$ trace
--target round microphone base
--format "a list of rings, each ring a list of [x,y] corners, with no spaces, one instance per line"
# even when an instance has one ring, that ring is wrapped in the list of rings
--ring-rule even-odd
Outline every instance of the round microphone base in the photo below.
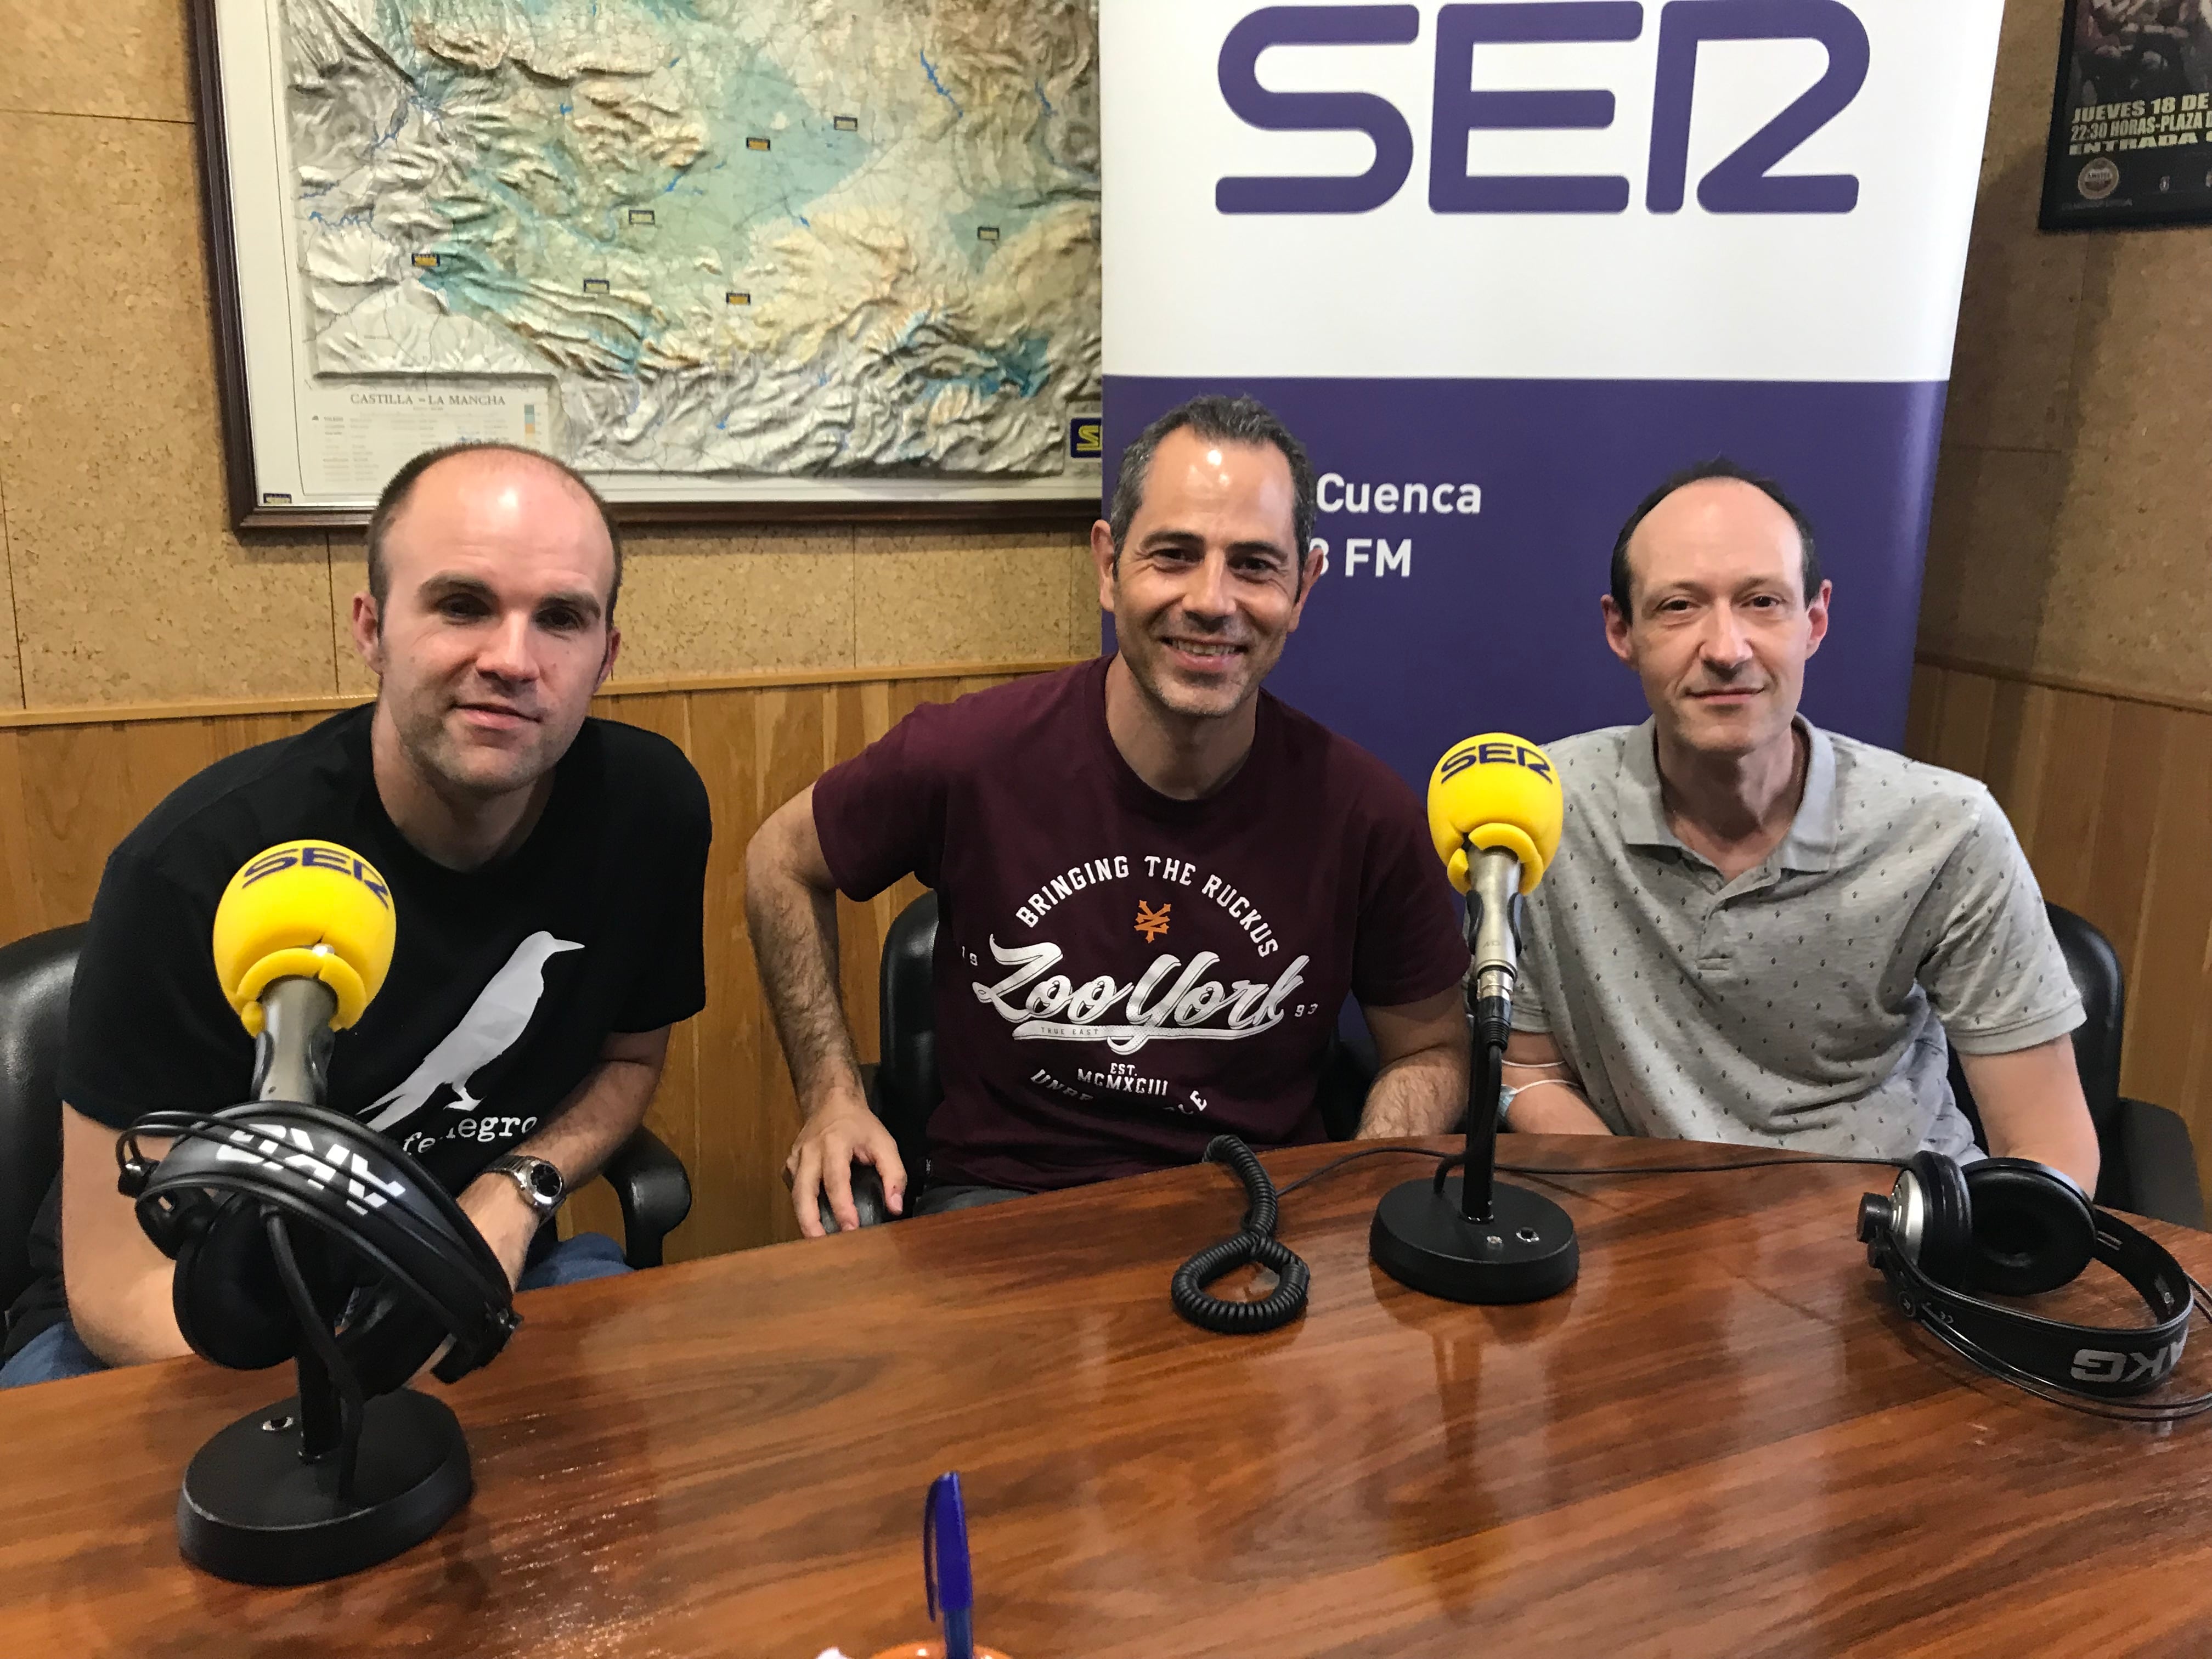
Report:
[[[1469,1223],[1461,1213],[1462,1180],[1452,1176],[1437,1191],[1431,1177],[1409,1181],[1392,1188],[1379,1204],[1370,1228],[1370,1256],[1391,1278],[1423,1294],[1468,1304],[1499,1304],[1538,1301],[1565,1291],[1579,1275],[1578,1248],[1572,1220],[1559,1206],[1532,1191],[1499,1182],[1493,1187],[1491,1221]]]
[[[246,1415],[220,1431],[197,1452],[187,1469],[177,1510],[180,1551],[186,1560],[220,1578],[258,1585],[301,1584],[333,1579],[387,1560],[428,1538],[465,1504],[473,1491],[469,1455],[459,1422],[448,1407],[418,1392],[404,1389],[367,1401],[351,1494],[339,1496],[336,1456],[312,1464],[301,1462],[300,1401],[295,1396]]]

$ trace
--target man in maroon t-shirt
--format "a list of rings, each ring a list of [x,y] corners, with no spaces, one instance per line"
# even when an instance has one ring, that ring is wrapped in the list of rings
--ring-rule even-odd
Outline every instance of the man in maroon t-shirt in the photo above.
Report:
[[[939,894],[934,982],[942,1103],[931,1119],[924,1212],[1191,1163],[1223,1132],[1263,1148],[1318,1140],[1317,1075],[1346,995],[1359,999],[1382,1063],[1358,1128],[1363,1137],[1443,1133],[1465,1109],[1468,1046],[1459,985],[1468,958],[1413,792],[1382,763],[1261,690],[1325,564],[1312,553],[1313,473],[1297,441],[1256,401],[1203,397],[1160,418],[1126,453],[1109,520],[1091,531],[1102,604],[1116,619],[1118,654],[915,711],[859,757],[831,769],[766,821],[749,848],[746,905],[760,969],[805,1119],[787,1165],[801,1230],[817,1236],[823,1194],[841,1228],[856,1225],[850,1164],[872,1164],[895,1214],[908,1180],[890,1133],[868,1109],[836,990],[835,892],[863,901],[912,872]]]

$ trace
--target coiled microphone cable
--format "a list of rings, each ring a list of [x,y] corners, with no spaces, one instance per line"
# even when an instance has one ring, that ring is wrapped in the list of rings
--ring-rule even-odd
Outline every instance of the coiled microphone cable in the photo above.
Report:
[[[1238,1234],[1196,1254],[1175,1272],[1170,1285],[1170,1300],[1178,1316],[1202,1328],[1222,1334],[1256,1334],[1282,1328],[1304,1311],[1310,1273],[1305,1261],[1273,1237],[1278,1218],[1278,1189],[1250,1147],[1236,1136],[1221,1135],[1210,1141],[1201,1160],[1226,1165],[1241,1178],[1250,1202]],[[1529,1176],[1600,1177],[1647,1175],[1719,1174],[1806,1164],[1897,1166],[1897,1160],[1811,1154],[1719,1163],[1586,1167],[1498,1164],[1500,1171]],[[1267,1297],[1254,1302],[1233,1302],[1211,1295],[1205,1286],[1231,1270],[1243,1265],[1262,1265],[1276,1273],[1279,1283]],[[1419,1146],[1376,1146],[1353,1151],[1322,1164],[1279,1190],[1285,1194],[1359,1160],[1377,1157],[1413,1156],[1455,1162],[1455,1156]],[[2207,1316],[2212,1319],[2212,1297],[2208,1297]]]
[[[1236,1136],[1221,1135],[1208,1143],[1203,1160],[1228,1166],[1242,1181],[1249,1201],[1239,1233],[1194,1255],[1173,1274],[1170,1299],[1179,1316],[1201,1328],[1222,1334],[1256,1334],[1279,1328],[1297,1320],[1305,1309],[1310,1275],[1305,1261],[1273,1237],[1278,1218],[1277,1193],[1271,1178],[1250,1147]],[[1227,1272],[1245,1264],[1264,1267],[1276,1274],[1279,1282],[1270,1294],[1255,1302],[1231,1301],[1214,1296],[1205,1287]]]

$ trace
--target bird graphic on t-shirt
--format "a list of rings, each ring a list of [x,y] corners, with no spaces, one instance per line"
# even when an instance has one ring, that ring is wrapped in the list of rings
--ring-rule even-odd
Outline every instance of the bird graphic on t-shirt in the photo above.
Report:
[[[442,1085],[451,1085],[457,1097],[448,1109],[472,1112],[481,1103],[465,1086],[473,1074],[507,1051],[523,1036],[543,995],[544,964],[554,954],[586,948],[540,930],[522,939],[507,963],[495,973],[453,1030],[436,1044],[403,1083],[370,1105],[369,1127],[382,1131],[422,1109]]]

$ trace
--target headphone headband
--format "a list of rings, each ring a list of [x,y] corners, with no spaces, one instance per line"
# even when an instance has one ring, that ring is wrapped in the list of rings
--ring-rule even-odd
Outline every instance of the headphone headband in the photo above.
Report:
[[[271,1364],[293,1329],[289,1309],[264,1308],[240,1285],[273,1282],[275,1268],[258,1218],[268,1211],[307,1224],[349,1260],[404,1295],[404,1308],[386,1305],[347,1325],[338,1342],[364,1373],[404,1382],[446,1336],[453,1340],[436,1373],[449,1382],[494,1358],[518,1323],[505,1271],[458,1204],[411,1157],[369,1127],[336,1111],[297,1103],[268,1100],[215,1112],[162,1111],[143,1116],[118,1142],[121,1182],[150,1239],[179,1262],[173,1291],[179,1323],[193,1346],[220,1363]],[[170,1152],[153,1168],[137,1147],[139,1135],[173,1137]]]
[[[2166,1380],[2181,1358],[2194,1308],[2192,1282],[2176,1258],[2155,1240],[2100,1208],[2093,1212],[2097,1224],[2093,1256],[2124,1278],[2148,1305],[2157,1322],[2138,1327],[2097,1327],[2053,1320],[1979,1298],[1936,1281],[1906,1256],[1887,1231],[1869,1244],[1869,1260],[1888,1279],[1902,1311],[1948,1340],[1954,1334],[2052,1385],[2101,1400],[2126,1401],[2147,1393]]]

